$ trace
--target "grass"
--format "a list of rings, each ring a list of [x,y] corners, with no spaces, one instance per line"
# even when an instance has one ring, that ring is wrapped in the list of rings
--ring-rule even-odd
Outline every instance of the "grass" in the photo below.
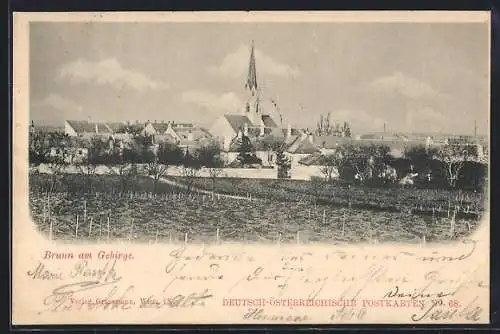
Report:
[[[254,198],[260,195],[264,200],[259,201],[239,200],[196,193],[188,194],[173,186],[162,183],[155,195],[151,192],[153,180],[141,176],[128,186],[135,191],[118,192],[119,178],[112,176],[95,176],[94,194],[86,194],[81,191],[85,176],[77,175],[59,180],[50,198],[50,206],[47,206],[47,187],[51,177],[46,175],[30,175],[30,203],[33,220],[41,232],[48,235],[52,225],[52,238],[56,240],[108,240],[108,218],[109,222],[109,240],[132,242],[184,242],[187,236],[187,242],[216,242],[219,234],[219,241],[230,241],[284,243],[297,242],[297,231],[300,243],[325,242],[329,243],[386,242],[419,242],[425,234],[427,242],[450,239],[450,219],[384,210],[373,210],[335,206],[324,202],[313,205],[304,200],[286,201],[287,193],[300,193],[300,189],[305,190],[307,183],[269,180],[218,180],[217,185],[234,185],[233,194],[251,190]],[[382,198],[396,202],[395,194],[385,189],[356,189],[354,194],[378,201]],[[477,225],[477,220],[457,218],[452,239],[466,236]],[[196,179],[197,186],[208,185],[208,179]],[[414,198],[420,198],[420,194],[413,194]],[[76,227],[78,215],[78,232]]]
[[[465,191],[438,189],[422,189],[394,187],[388,188],[374,188],[355,186],[349,188],[346,184],[336,183],[326,183],[317,184],[313,187],[311,182],[298,180],[243,179],[231,178],[218,178],[214,184],[211,179],[197,177],[194,181],[194,186],[203,189],[231,195],[245,195],[250,194],[255,197],[281,201],[319,203],[341,207],[356,207],[362,209],[401,212],[412,212],[429,215],[436,215],[447,216],[449,206],[451,211],[455,206],[461,207],[460,216],[472,218],[476,214],[465,214],[473,212],[479,215],[484,209],[485,198],[483,194],[469,191]],[[185,184],[185,179],[181,177],[168,177]]]

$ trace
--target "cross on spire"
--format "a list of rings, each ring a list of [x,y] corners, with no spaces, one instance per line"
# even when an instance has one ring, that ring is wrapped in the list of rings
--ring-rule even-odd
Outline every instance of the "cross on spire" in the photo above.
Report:
[[[252,39],[251,51],[247,81],[245,85],[246,88],[252,90],[257,90],[257,82],[256,67],[254,51],[254,42]]]

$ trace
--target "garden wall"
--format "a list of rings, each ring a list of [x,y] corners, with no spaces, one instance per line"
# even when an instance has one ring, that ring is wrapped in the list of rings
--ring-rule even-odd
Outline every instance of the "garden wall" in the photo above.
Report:
[[[262,168],[258,169],[244,168],[222,168],[219,177],[245,178],[254,179],[277,179],[277,169],[271,168]],[[302,180],[309,180],[313,176],[322,176],[321,171],[319,166],[295,166],[290,170],[291,179]],[[109,174],[118,174],[118,167],[111,167],[103,165],[99,165],[96,169],[96,174],[100,175]],[[75,174],[80,173],[85,170],[85,167],[67,166],[64,171],[66,173]],[[182,176],[182,167],[169,167],[167,173],[168,175],[177,176]],[[51,174],[52,172],[49,166],[50,165],[42,164],[38,166],[38,172],[45,174]],[[198,176],[203,177],[210,177],[209,169],[203,168],[199,172]],[[140,166],[140,169],[144,169],[144,166]]]

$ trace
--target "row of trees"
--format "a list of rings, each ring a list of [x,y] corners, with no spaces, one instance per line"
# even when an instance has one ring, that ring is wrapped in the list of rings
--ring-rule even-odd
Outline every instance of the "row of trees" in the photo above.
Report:
[[[351,131],[350,126],[346,121],[341,125],[331,120],[331,113],[329,113],[325,116],[321,114],[318,122],[317,122],[315,134],[318,136],[328,136],[347,137],[351,137]]]
[[[362,184],[385,185],[408,180],[412,184],[418,184],[428,187],[470,188],[478,189],[483,188],[487,172],[486,165],[477,161],[477,151],[475,145],[444,145],[439,148],[427,148],[423,146],[412,147],[406,150],[402,158],[396,158],[391,155],[389,147],[382,145],[361,146],[351,145],[345,145],[338,148],[334,154],[323,157],[322,166],[322,172],[326,179],[331,181],[335,170],[338,171],[340,179],[347,181],[356,181]]]

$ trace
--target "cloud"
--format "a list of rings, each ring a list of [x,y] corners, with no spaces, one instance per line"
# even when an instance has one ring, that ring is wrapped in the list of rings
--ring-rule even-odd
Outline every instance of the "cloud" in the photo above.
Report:
[[[117,88],[128,88],[141,91],[146,90],[161,90],[168,89],[168,84],[149,78],[143,74],[123,68],[116,58],[109,58],[96,62],[79,59],[73,62],[64,65],[59,69],[57,79],[68,79],[72,84],[87,83],[95,83],[101,85],[110,85]]]
[[[386,122],[381,118],[377,116],[371,115],[364,111],[360,110],[338,110],[331,113],[331,117],[332,121],[337,122],[342,122],[347,121],[351,126],[354,132],[361,131],[375,131],[383,129],[383,126]]]
[[[440,113],[429,107],[425,107],[411,112],[406,113],[406,126],[408,131],[418,131],[424,129],[429,132],[437,132],[441,131],[447,127],[451,122],[447,117]]]
[[[243,103],[240,99],[235,93],[231,92],[226,93],[221,95],[217,95],[209,92],[203,91],[194,90],[182,93],[181,100],[186,103],[190,103],[198,106],[214,113],[227,112],[235,113],[243,107]]]
[[[250,53],[250,48],[247,46],[241,45],[237,50],[225,56],[221,64],[217,66],[212,66],[208,68],[208,72],[210,73],[232,78],[238,78],[246,74],[248,70]],[[255,54],[257,71],[257,75],[261,74],[270,76],[293,77],[298,76],[300,73],[298,69],[285,64],[280,63],[272,58],[266,55],[258,49],[255,49]]]
[[[397,93],[408,98],[413,99],[436,97],[443,96],[439,92],[426,83],[406,75],[400,72],[396,72],[391,75],[379,78],[368,84],[368,88],[373,91],[388,93]]]
[[[83,112],[83,107],[72,100],[61,96],[57,94],[51,94],[41,101],[35,103],[35,107],[45,107],[50,109],[54,109],[59,111],[70,112]]]

